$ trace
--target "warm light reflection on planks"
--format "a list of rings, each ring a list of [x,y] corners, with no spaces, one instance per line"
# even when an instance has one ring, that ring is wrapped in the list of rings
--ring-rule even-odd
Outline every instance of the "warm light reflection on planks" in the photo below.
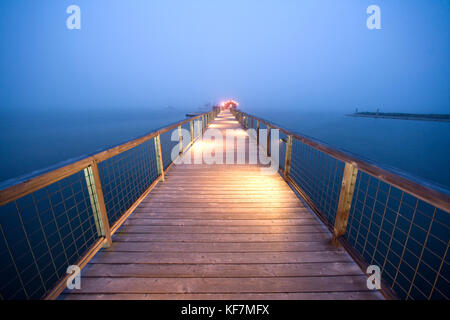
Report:
[[[246,164],[186,164],[176,165],[168,171],[165,182],[159,184],[141,203],[114,236],[112,247],[97,254],[84,271],[82,289],[64,293],[63,297],[69,299],[382,299],[381,295],[366,288],[366,277],[344,249],[331,246],[331,234],[309,211],[279,175],[262,175],[260,163],[252,165]],[[248,160],[249,145],[256,142],[254,138],[248,136],[229,112],[222,112],[209,128],[220,130],[237,129],[236,134],[245,137],[245,155]],[[195,143],[183,156],[193,159],[195,152],[217,148],[214,142],[202,140]],[[222,144],[224,160],[227,151],[236,151],[236,144],[230,145]]]

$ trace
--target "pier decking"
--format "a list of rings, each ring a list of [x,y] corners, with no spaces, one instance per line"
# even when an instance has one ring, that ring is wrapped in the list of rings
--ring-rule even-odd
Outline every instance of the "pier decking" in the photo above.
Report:
[[[310,211],[279,174],[265,175],[260,172],[261,165],[223,164],[180,164],[172,167],[165,175],[165,181],[158,184],[145,198],[112,237],[112,246],[98,252],[82,271],[80,290],[65,290],[60,297],[66,299],[383,299],[378,291],[370,291],[366,284],[367,277],[344,249],[331,245],[331,233]],[[230,112],[222,111],[209,127],[221,130],[237,129],[236,135],[245,135],[247,159],[250,144],[256,144],[254,137],[248,136]],[[213,146],[197,141],[182,157],[192,157],[197,147],[205,149]]]

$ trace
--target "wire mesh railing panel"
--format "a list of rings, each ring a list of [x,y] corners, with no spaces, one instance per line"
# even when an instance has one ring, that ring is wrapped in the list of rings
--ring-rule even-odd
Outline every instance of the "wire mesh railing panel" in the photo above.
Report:
[[[256,121],[252,119],[254,118],[250,117],[249,118],[248,125],[248,129],[254,129],[255,127],[255,125]]]
[[[41,299],[66,275],[67,267],[76,263],[92,246],[99,239],[93,214],[84,173],[81,171],[21,198],[0,207],[0,298],[5,299]]]
[[[368,264],[380,266],[382,277],[401,299],[448,299],[450,295],[450,288],[449,284],[450,277],[448,252],[450,231],[450,217],[448,213],[434,207],[429,204],[378,179],[360,171],[357,178],[345,237],[350,243],[362,256]]]
[[[337,160],[330,156],[299,141],[293,138],[291,160],[290,177],[306,194],[323,215],[327,218],[330,223],[334,224],[335,220],[340,191],[341,183],[345,164],[341,161]]]
[[[156,179],[158,176],[154,139],[151,139],[135,147],[99,163],[99,169],[105,204],[109,222],[111,226],[119,219]]]
[[[172,162],[172,151],[173,149],[177,156],[179,152],[179,140],[173,141],[171,140],[172,132],[174,132],[175,130],[174,137],[178,137],[178,129],[176,128],[172,130],[164,133],[160,135],[161,143],[161,150],[163,162],[164,169],[166,169]]]
[[[200,137],[199,136],[201,133],[201,120],[194,120],[194,138]]]

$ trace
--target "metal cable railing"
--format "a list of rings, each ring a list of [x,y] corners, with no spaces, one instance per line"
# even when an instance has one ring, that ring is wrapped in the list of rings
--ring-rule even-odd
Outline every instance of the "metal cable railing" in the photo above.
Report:
[[[100,177],[109,224],[113,225],[121,216],[151,185],[159,175],[156,159],[155,144],[153,140],[149,140],[133,148],[108,159],[99,164]]]
[[[333,225],[335,221],[337,210],[340,190],[344,167],[344,163],[295,139],[292,142],[291,164],[289,173],[292,180],[303,190],[329,222]]]
[[[359,172],[356,182],[355,191],[349,217],[349,221],[345,237],[366,261],[368,264],[380,266],[385,281],[397,294],[401,299],[449,299],[449,277],[447,252],[449,243],[449,231],[450,221],[448,213],[429,204],[407,193],[363,172]]]
[[[55,299],[65,288],[68,277],[67,268],[74,264],[82,269],[102,246],[110,246],[111,237],[136,207],[160,180],[164,180],[164,172],[172,163],[172,148],[183,145],[182,151],[186,149],[203,131],[208,123],[217,115],[218,109],[169,126],[142,137],[63,166],[25,179],[0,190],[0,299]],[[173,130],[178,132],[181,127],[191,129],[189,137],[190,141],[171,140]]]
[[[417,299],[450,299],[450,260],[448,253],[450,242],[450,193],[432,188],[401,175],[382,168],[370,162],[348,153],[330,147],[322,143],[286,130],[257,117],[235,110],[234,114],[244,127],[248,123],[256,123],[256,128],[274,127],[286,136],[281,140],[285,150],[280,162],[283,176],[302,197],[331,231],[334,244],[343,245],[365,272],[368,265],[375,265],[380,268],[382,279],[382,291],[387,297],[412,300]],[[259,141],[259,131],[256,138],[263,147],[267,146],[266,141]]]
[[[1,280],[0,291],[3,299],[37,299],[53,288],[57,281],[66,274],[67,267],[77,262],[99,238],[96,229],[96,223],[92,210],[88,188],[83,171],[81,171],[0,207],[0,224],[1,232],[0,257],[1,265],[0,270]]]

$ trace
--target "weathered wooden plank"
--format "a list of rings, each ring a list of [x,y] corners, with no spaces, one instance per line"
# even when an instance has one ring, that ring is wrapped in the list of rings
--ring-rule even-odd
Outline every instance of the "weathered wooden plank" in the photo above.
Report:
[[[331,240],[331,236],[329,232],[323,231],[324,232],[310,233],[292,233],[288,234],[284,233],[251,234],[247,233],[237,234],[238,233],[228,234],[223,233],[219,234],[208,233],[198,234],[182,234],[152,233],[148,234],[136,233],[116,233],[113,237],[113,243],[116,241],[166,241],[179,242],[183,241],[196,242],[256,242],[260,241],[265,242],[296,241],[319,241],[325,239]]]
[[[183,179],[195,177],[201,179],[211,178],[217,180],[219,177],[228,180],[237,180],[235,175],[239,174],[242,178],[249,179],[261,179],[261,170],[262,169],[258,168],[252,171],[248,169],[236,170],[231,169],[217,170],[212,169],[212,170],[203,169],[199,170],[185,170],[181,169],[180,170],[178,166],[173,169],[177,171],[168,172],[167,176],[173,179]],[[273,176],[273,179],[282,180],[279,176]]]
[[[358,291],[366,285],[366,278],[363,274],[358,276],[337,276],[315,277],[288,277],[266,278],[160,278],[87,278],[83,279],[83,286],[78,293],[188,293],[192,292],[205,293],[262,293],[311,292],[344,291]]]
[[[207,177],[203,178],[187,177],[179,178],[181,177],[168,177],[168,182],[174,183],[194,185],[228,185],[233,186],[245,184],[247,186],[251,186],[253,185],[260,186],[263,181],[268,183],[269,181],[271,186],[283,186],[285,185],[283,180],[279,179],[272,178],[272,179],[267,178],[263,179],[260,177],[259,179],[255,178],[248,179],[228,178],[220,178],[220,175],[216,175],[215,177]],[[195,178],[195,180],[191,179]]]
[[[285,186],[284,181],[277,179],[261,179],[254,179],[250,181],[245,180],[241,179],[228,179],[208,178],[199,179],[192,180],[193,177],[180,178],[168,177],[167,181],[172,183],[192,185],[201,185],[201,186],[205,185],[220,186],[218,185],[225,186],[235,186],[239,185],[252,186],[261,186],[262,181],[269,182],[271,187],[281,187]]]
[[[288,187],[286,186],[278,188],[273,188],[258,186],[251,187],[239,186],[234,187],[222,186],[210,187],[212,186],[201,186],[183,185],[185,186],[178,185],[175,187],[167,187],[165,183],[165,186],[160,187],[159,191],[163,192],[168,191],[183,193],[191,193],[191,194],[199,192],[205,192],[214,190],[215,191],[219,191],[228,192],[233,191],[237,193],[254,192],[264,192],[266,193],[280,191],[293,191]]]
[[[130,277],[151,278],[155,277],[170,278],[194,278],[199,277],[208,278],[259,277],[290,277],[315,276],[361,275],[361,269],[353,262],[334,262],[332,263],[306,263],[278,264],[172,264],[97,264],[93,267],[85,269],[82,274],[83,279],[87,277]]]
[[[173,177],[167,177],[167,181],[171,183],[175,188],[178,184],[181,186],[186,185],[193,186],[214,185],[217,187],[225,186],[238,187],[252,187],[271,188],[273,189],[278,187],[283,188],[290,188],[279,181],[271,181],[270,185],[265,185],[267,186],[262,185],[256,181],[245,183],[241,183],[244,182],[242,179],[240,184],[236,181],[230,181],[232,180],[224,181],[219,181],[218,179],[216,184],[214,180],[210,180],[207,178],[203,179],[203,181],[199,181],[191,180],[196,177],[188,177],[182,180],[178,179],[175,180]],[[263,182],[262,178],[259,182]],[[237,172],[236,175],[240,175]]]
[[[200,199],[194,199],[187,197],[183,197],[183,200],[179,200],[172,198],[149,197],[142,202],[144,206],[148,204],[159,204],[164,203],[168,205],[173,205],[174,203],[178,206],[184,207],[197,206],[215,206],[219,205],[236,206],[248,206],[249,204],[253,204],[257,207],[265,206],[273,204],[277,207],[281,205],[287,205],[291,206],[295,204],[299,206],[304,206],[300,200],[291,198],[269,199],[265,198],[255,199],[251,198],[229,199],[218,199],[214,197],[207,198],[205,197],[203,201]]]
[[[129,218],[130,220],[137,219],[151,219],[174,220],[178,219],[205,220],[205,221],[212,220],[229,220],[227,219],[236,220],[270,220],[274,219],[278,220],[295,219],[316,219],[311,217],[311,213],[307,212],[287,213],[282,214],[276,213],[242,213],[238,212],[232,213],[214,213],[209,212],[205,213],[179,211],[175,212],[159,212],[137,211]]]
[[[232,219],[210,219],[206,220],[194,219],[160,219],[154,217],[150,218],[137,218],[129,219],[123,224],[126,225],[159,226],[250,226],[248,225],[257,226],[286,226],[309,225],[319,225],[319,222],[312,218],[294,219],[253,219],[249,220],[241,219],[236,220]]]
[[[145,212],[152,213],[152,212],[169,214],[170,213],[180,213],[185,212],[186,214],[191,213],[209,214],[220,213],[233,214],[237,215],[242,214],[253,214],[256,218],[260,214],[276,214],[282,216],[289,213],[294,214],[303,214],[307,213],[311,217],[311,213],[307,209],[303,207],[281,208],[267,208],[269,207],[251,208],[229,207],[225,208],[221,207],[201,208],[194,208],[190,207],[180,208],[172,208],[174,207],[166,208],[162,207],[158,208],[153,206],[145,206],[141,205],[135,209],[135,213],[140,212]]]
[[[252,191],[268,191],[272,190],[274,191],[281,190],[288,191],[292,190],[287,186],[285,185],[265,187],[257,184],[251,185],[250,184],[246,185],[240,184],[242,185],[220,184],[222,185],[216,184],[209,184],[205,183],[201,184],[190,183],[186,182],[187,183],[177,183],[176,187],[168,189],[167,185],[161,187],[161,190],[188,190],[192,192],[204,190],[234,190],[238,192],[240,191],[243,192],[247,190]]]
[[[111,248],[105,251],[112,252],[173,252],[223,252],[284,252],[331,251],[338,251],[337,248],[330,247],[329,241],[322,240],[324,241],[308,242],[279,242],[275,243],[269,242],[235,242],[231,243],[215,242],[207,243],[185,242],[178,243],[162,242],[130,242],[132,241],[114,243]]]
[[[195,196],[199,197],[205,195],[205,196],[226,197],[233,197],[237,198],[246,196],[259,197],[264,197],[273,196],[271,197],[288,196],[290,197],[294,195],[291,190],[276,191],[256,190],[246,190],[245,193],[236,192],[236,190],[228,189],[230,190],[220,190],[213,188],[215,189],[201,190],[196,190],[185,194]],[[180,194],[180,192],[169,187],[166,191],[156,190],[152,192],[152,196],[168,196],[175,197]]]
[[[251,225],[247,226],[209,226],[206,228],[203,226],[163,226],[127,225],[122,228],[121,232],[134,233],[180,233],[191,234],[212,233],[216,234],[227,233],[246,233],[250,234],[259,233],[312,233],[324,231],[324,227],[317,225],[310,226],[310,225],[302,226],[255,226]]]
[[[201,202],[202,200],[205,202],[231,202],[229,203],[238,202],[266,202],[275,201],[292,202],[301,203],[298,199],[292,198],[292,195],[279,195],[275,196],[263,195],[252,195],[248,194],[246,195],[242,194],[236,195],[225,195],[221,194],[213,195],[198,195],[194,193],[188,193],[184,194],[180,193],[177,198],[176,194],[170,195],[166,195],[162,196],[158,195],[153,195],[147,198],[145,202],[172,202],[178,199],[179,202]]]
[[[122,252],[106,251],[92,259],[91,263],[140,263],[144,264],[157,263],[200,264],[209,263],[207,264],[218,263],[295,263],[318,262],[347,262],[352,261],[346,252],[340,251],[293,252],[250,252],[228,253],[224,252],[202,253],[176,252]]]
[[[217,193],[210,193],[208,194],[204,192],[200,194],[196,192],[184,193],[176,193],[176,192],[161,194],[163,193],[154,193],[146,199],[150,200],[151,199],[172,200],[178,198],[182,202],[189,200],[195,200],[199,201],[203,199],[206,201],[224,201],[228,200],[255,201],[267,201],[267,199],[286,200],[293,199],[294,195],[293,194],[285,193],[274,194],[268,193],[265,194],[261,192],[245,193],[230,192],[226,193],[218,191]]]
[[[131,294],[82,294],[75,292],[72,294],[63,294],[61,299],[76,300],[380,300],[384,298],[378,291],[356,291],[334,292],[306,292],[284,293],[238,293],[234,294],[216,293],[185,293],[155,294],[150,293],[140,294],[133,293]]]
[[[227,208],[231,207],[242,208],[298,208],[303,206],[301,202],[271,202],[266,202],[211,202],[207,203],[197,202],[182,203],[170,202],[143,202],[141,207],[164,208],[182,208],[186,207],[195,208],[216,208],[218,207]]]

